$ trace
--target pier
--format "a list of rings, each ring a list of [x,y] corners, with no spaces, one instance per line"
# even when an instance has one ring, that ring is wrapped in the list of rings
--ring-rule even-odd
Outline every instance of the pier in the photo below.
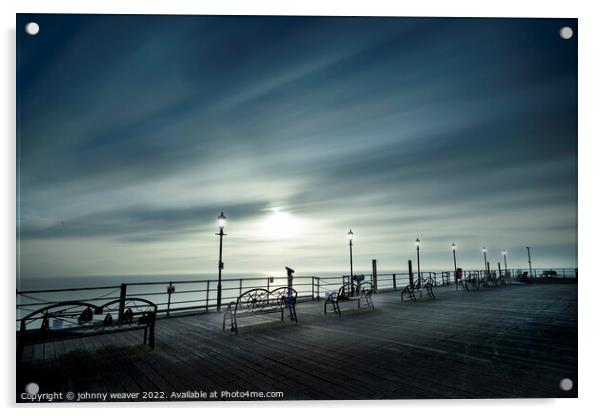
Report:
[[[40,393],[115,393],[106,400],[205,400],[384,399],[493,398],[577,397],[577,285],[575,279],[565,279],[560,283],[516,284],[467,292],[457,291],[454,285],[436,287],[436,299],[401,303],[399,290],[380,291],[373,295],[375,310],[357,310],[351,305],[343,310],[342,316],[323,313],[323,301],[309,299],[297,305],[298,324],[261,315],[241,322],[239,336],[222,329],[222,314],[213,312],[189,314],[158,319],[156,325],[156,347],[152,350],[141,344],[140,336],[131,332],[49,342],[26,347],[18,372],[17,396],[27,383],[34,382],[40,386]],[[562,379],[572,379],[573,387],[568,392],[559,388]],[[216,391],[217,397],[202,395]]]

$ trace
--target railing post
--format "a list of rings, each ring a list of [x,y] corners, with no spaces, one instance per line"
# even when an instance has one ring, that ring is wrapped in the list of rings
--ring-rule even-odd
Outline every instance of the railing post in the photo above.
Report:
[[[315,278],[316,277],[312,276],[311,286],[312,294],[312,301],[315,300]]]
[[[317,300],[320,301],[320,279],[321,278],[317,277]]]
[[[373,282],[372,282],[375,293],[377,290],[378,285],[377,278],[377,261],[378,260],[374,259],[372,261],[372,268]]]
[[[243,278],[239,279],[239,297],[242,293],[242,291],[243,279],[241,279]]]
[[[168,286],[167,293],[168,293],[167,308],[167,317],[171,316],[170,315],[170,311],[171,299],[172,292],[170,288],[172,287],[172,282],[170,282]]]
[[[409,283],[410,287],[414,288],[414,282],[412,270],[412,260],[408,260],[409,279]]]
[[[207,280],[206,285],[206,306],[205,308],[207,312],[209,309],[209,302],[210,286],[210,282],[211,281]]]
[[[393,279],[393,285],[394,291],[397,287],[396,280],[396,275],[395,273],[392,275]]]
[[[268,277],[267,280],[267,289],[269,293],[270,290],[270,277]]]
[[[121,284],[120,293],[119,303],[118,318],[118,322],[120,323],[122,322],[124,317],[125,301],[126,296],[127,292],[127,284],[123,283]]]

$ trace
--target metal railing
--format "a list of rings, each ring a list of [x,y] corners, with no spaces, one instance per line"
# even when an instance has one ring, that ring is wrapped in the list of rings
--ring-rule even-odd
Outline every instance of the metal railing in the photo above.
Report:
[[[116,285],[57,289],[25,290],[16,292],[17,323],[27,314],[51,304],[63,301],[75,301],[86,302],[118,300],[128,297],[142,297],[156,304],[158,308],[158,315],[167,317],[172,314],[213,311],[217,309],[217,278],[203,280],[168,280],[145,282],[132,282]],[[294,276],[293,286],[298,293],[298,300],[322,300],[328,291],[336,291],[344,284],[350,282],[350,275],[336,276]],[[222,307],[237,299],[244,291],[257,288],[263,288],[268,290],[287,285],[287,276],[271,277],[222,279]],[[410,275],[407,271],[398,273],[363,273],[364,278],[381,291],[400,290],[410,283]],[[535,280],[546,278],[550,279],[577,278],[577,268],[553,268],[541,269],[532,269],[530,277]],[[432,278],[437,286],[455,284],[454,271],[422,271],[420,275],[413,273],[414,280]],[[463,270],[464,275],[471,273],[484,277],[495,270],[475,270]],[[529,269],[507,269],[513,279],[517,278],[525,272],[530,273]]]

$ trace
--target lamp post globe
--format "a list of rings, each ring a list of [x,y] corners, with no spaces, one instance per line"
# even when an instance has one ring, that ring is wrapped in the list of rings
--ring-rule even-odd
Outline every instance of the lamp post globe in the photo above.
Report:
[[[223,229],[226,223],[226,217],[222,211],[218,217],[217,216],[218,222],[218,227],[221,229]]]

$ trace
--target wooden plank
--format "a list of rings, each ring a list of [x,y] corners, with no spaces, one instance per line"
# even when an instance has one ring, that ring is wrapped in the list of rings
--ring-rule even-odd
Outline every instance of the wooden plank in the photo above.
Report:
[[[60,391],[151,391],[222,390],[283,391],[287,399],[461,398],[490,397],[575,397],[578,391],[563,392],[557,387],[561,378],[570,377],[577,384],[577,285],[550,285],[492,288],[469,292],[456,291],[454,285],[436,289],[437,299],[401,303],[398,291],[374,294],[375,310],[344,309],[342,318],[333,314],[323,315],[323,302],[298,303],[299,324],[280,322],[278,314],[246,318],[241,323],[239,335],[221,331],[221,314],[190,315],[158,320],[156,330],[156,348],[152,350],[142,344],[142,332],[127,332],[42,344],[25,348],[25,366],[20,378],[33,377]]]

